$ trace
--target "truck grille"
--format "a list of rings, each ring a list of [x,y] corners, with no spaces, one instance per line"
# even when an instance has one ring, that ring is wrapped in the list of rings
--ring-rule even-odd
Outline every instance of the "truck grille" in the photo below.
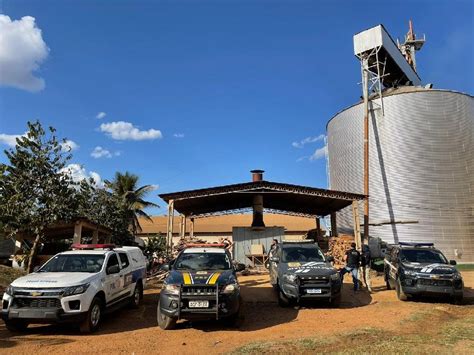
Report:
[[[448,286],[448,287],[452,286],[452,281],[450,280],[444,280],[426,279],[419,279],[418,282],[420,285],[431,286]]]
[[[329,281],[329,279],[325,278],[319,278],[317,279],[313,277],[314,278],[310,278],[304,277],[306,278],[300,278],[300,286],[323,286],[328,285]]]
[[[61,303],[59,299],[57,298],[14,298],[13,302],[13,306],[17,308],[61,308]]]
[[[207,285],[199,286],[194,285],[192,286],[183,286],[182,289],[182,296],[215,296],[216,294],[217,289],[215,286],[211,286]]]

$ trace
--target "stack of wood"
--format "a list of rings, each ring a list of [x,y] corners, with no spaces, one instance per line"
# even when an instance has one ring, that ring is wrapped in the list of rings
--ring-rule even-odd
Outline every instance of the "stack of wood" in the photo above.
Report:
[[[351,247],[351,243],[355,242],[355,239],[353,235],[340,235],[337,237],[333,237],[329,238],[329,246],[328,255],[334,256],[334,265],[337,267],[345,265],[344,259],[343,259],[346,253]]]
[[[188,237],[181,238],[178,243],[173,246],[173,255],[175,256],[186,247],[187,244],[205,244],[208,242],[205,240],[194,237],[193,238],[186,236]]]

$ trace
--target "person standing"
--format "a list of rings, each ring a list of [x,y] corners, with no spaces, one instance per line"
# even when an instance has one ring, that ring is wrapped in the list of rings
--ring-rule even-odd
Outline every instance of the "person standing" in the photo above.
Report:
[[[371,256],[370,249],[367,243],[362,245],[361,260],[361,271],[363,280],[369,292],[372,292],[370,273]],[[364,240],[364,242],[369,242],[366,240]]]
[[[343,281],[344,275],[349,272],[352,276],[352,279],[354,287],[354,291],[358,291],[359,287],[358,273],[358,269],[360,265],[360,261],[361,257],[359,251],[356,250],[356,244],[351,242],[351,248],[346,253],[344,257],[344,261],[346,262],[346,265],[340,272],[341,281]]]

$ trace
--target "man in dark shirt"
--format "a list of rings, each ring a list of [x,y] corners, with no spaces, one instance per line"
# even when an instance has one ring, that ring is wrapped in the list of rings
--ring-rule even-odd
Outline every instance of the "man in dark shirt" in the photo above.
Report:
[[[369,292],[372,292],[371,283],[370,273],[371,255],[370,249],[368,245],[366,244],[368,240],[364,239],[364,244],[362,245],[361,262],[361,271],[362,277]]]
[[[354,291],[357,291],[359,289],[358,274],[358,269],[360,265],[360,259],[361,257],[359,251],[356,250],[356,244],[351,242],[351,249],[349,249],[344,257],[344,261],[346,262],[346,265],[340,272],[341,281],[346,273],[351,273],[354,286]]]

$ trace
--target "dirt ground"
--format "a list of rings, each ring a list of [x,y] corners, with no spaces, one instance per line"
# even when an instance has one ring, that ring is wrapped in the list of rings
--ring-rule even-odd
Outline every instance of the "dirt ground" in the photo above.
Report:
[[[244,302],[243,316],[237,328],[228,328],[217,322],[179,322],[176,330],[164,331],[156,326],[156,308],[159,292],[156,288],[146,289],[143,306],[139,310],[123,309],[106,316],[98,332],[91,335],[80,335],[75,326],[41,325],[30,326],[25,333],[9,333],[3,325],[0,321],[0,353],[27,353],[32,354],[61,353],[126,353],[131,354],[160,353],[226,353],[235,351],[239,353],[259,353],[266,344],[274,344],[276,352],[315,352],[321,344],[326,344],[325,352],[340,351],[345,352],[357,349],[358,343],[350,344],[355,338],[365,339],[364,347],[377,342],[377,337],[394,340],[394,335],[423,333],[426,338],[417,338],[420,343],[426,342],[425,353],[431,351],[430,339],[448,322],[461,322],[470,329],[460,327],[462,335],[456,336],[458,328],[452,327],[446,331],[451,337],[444,341],[449,348],[433,348],[433,350],[450,350],[463,353],[474,353],[474,308],[474,271],[463,272],[466,289],[464,305],[452,305],[448,303],[437,303],[433,300],[426,299],[403,303],[397,299],[394,291],[386,291],[381,276],[374,279],[375,292],[371,294],[364,290],[353,294],[350,284],[345,284],[341,308],[333,309],[323,305],[307,305],[300,308],[280,308],[276,301],[276,296],[267,281],[269,275],[247,276],[240,277]],[[339,340],[339,345],[331,345],[328,339]],[[264,348],[265,352],[272,349]]]

